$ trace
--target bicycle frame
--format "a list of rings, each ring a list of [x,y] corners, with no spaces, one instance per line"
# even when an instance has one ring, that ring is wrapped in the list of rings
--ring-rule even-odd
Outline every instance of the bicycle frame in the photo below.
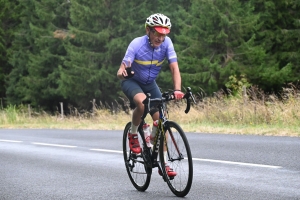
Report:
[[[158,152],[160,145],[160,139],[162,139],[167,142],[166,137],[170,137],[176,149],[176,150],[180,156],[180,158],[176,159],[168,160],[170,161],[179,160],[183,159],[182,155],[178,147],[176,142],[175,141],[173,133],[169,131],[167,133],[168,125],[168,120],[165,118],[160,118],[159,120],[158,127],[156,132],[156,136],[154,142],[155,149],[154,151],[158,153]],[[170,157],[168,147],[167,145],[163,146],[165,147],[168,154],[169,159]],[[159,138],[160,137],[162,138]]]
[[[171,138],[178,153],[178,155],[182,155],[179,150],[172,133],[166,133],[168,120],[166,116],[168,112],[166,104],[166,102],[162,101],[158,104],[159,117],[158,124],[155,136],[153,145],[153,149],[152,151],[147,147],[151,162],[152,166],[152,168],[155,167],[159,167],[157,159],[159,151],[160,144],[160,140],[162,139],[166,142],[165,138],[169,135]],[[144,122],[145,122],[144,119],[146,115],[144,114],[142,118],[142,121],[139,127],[140,131],[143,133],[141,136],[144,144],[146,144],[146,140],[145,139],[143,129],[141,128]],[[166,150],[169,156],[169,153],[167,145],[165,145]],[[178,161],[179,160],[183,159],[183,157],[178,158]],[[177,159],[172,159],[171,161],[177,160]],[[148,106],[149,108],[149,103]]]

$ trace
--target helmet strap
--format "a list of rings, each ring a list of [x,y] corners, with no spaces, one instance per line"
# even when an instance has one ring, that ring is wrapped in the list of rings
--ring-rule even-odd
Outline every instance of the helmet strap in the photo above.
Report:
[[[148,41],[151,47],[153,47],[153,44],[151,43],[149,35],[148,36]]]
[[[147,37],[148,35],[148,41],[151,47],[153,47],[153,45],[150,40],[150,33],[151,31],[149,27],[148,26],[149,30]]]

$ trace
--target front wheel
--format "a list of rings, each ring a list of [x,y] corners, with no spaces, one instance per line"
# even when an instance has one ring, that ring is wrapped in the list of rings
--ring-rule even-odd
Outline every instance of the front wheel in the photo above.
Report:
[[[192,184],[193,174],[193,165],[191,152],[189,144],[185,134],[179,125],[174,122],[170,121],[165,124],[163,139],[161,140],[160,149],[160,157],[163,174],[166,181],[169,187],[173,193],[177,196],[182,197],[186,196],[189,192]],[[166,170],[169,168],[173,169],[173,175],[176,171],[176,176],[169,176]]]
[[[133,185],[136,189],[140,191],[145,191],[148,187],[150,182],[151,176],[151,172],[153,171],[146,170],[150,167],[147,167],[145,160],[145,153],[143,148],[142,153],[138,154],[134,154],[130,149],[129,144],[128,134],[130,131],[131,126],[131,122],[129,122],[126,126],[124,130],[123,137],[123,153],[126,169],[129,177]],[[138,134],[139,140],[141,146],[142,148],[143,144],[140,134]]]

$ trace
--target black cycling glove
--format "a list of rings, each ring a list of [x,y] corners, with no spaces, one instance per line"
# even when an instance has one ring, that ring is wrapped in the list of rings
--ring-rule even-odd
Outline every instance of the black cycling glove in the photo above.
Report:
[[[132,72],[131,67],[127,67],[129,68],[126,68],[127,76],[123,76],[125,75],[122,76],[126,79],[132,78],[134,75],[135,74],[130,72]]]

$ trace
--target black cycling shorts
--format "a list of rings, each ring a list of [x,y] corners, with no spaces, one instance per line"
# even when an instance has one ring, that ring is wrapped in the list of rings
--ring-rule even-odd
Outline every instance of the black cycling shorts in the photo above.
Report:
[[[152,83],[146,84],[142,84],[132,79],[125,79],[127,80],[122,80],[121,85],[122,90],[129,100],[131,105],[133,104],[135,108],[135,106],[133,100],[133,98],[136,94],[141,93],[145,93],[145,94],[149,93],[151,94],[151,98],[161,98],[162,96],[161,92],[158,86],[154,80]],[[151,107],[154,105],[150,105]]]

